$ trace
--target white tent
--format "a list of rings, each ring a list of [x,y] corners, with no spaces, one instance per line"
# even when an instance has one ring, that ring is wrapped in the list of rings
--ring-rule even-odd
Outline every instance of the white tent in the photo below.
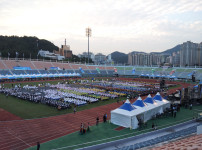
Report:
[[[165,109],[170,107],[170,102],[165,99],[162,98],[159,92],[153,97],[154,102],[155,101],[160,105],[161,105],[163,110],[165,110]]]
[[[160,105],[155,101],[153,99],[150,94],[149,94],[145,100],[143,101],[147,104],[146,111],[144,113],[144,120],[143,121],[145,122],[149,120],[154,116],[160,111],[160,106],[159,108]]]
[[[140,96],[131,106],[131,104],[128,99],[121,107],[111,111],[111,122],[117,125],[118,125],[129,128],[136,129],[138,126],[138,120],[145,122],[149,120],[154,116],[156,116],[156,114],[163,113],[163,112],[165,109],[170,107],[170,102],[169,102],[161,97],[159,93],[157,93],[156,96],[155,95],[153,99],[149,94],[148,97],[143,102]]]
[[[138,98],[132,105],[136,107],[137,108],[137,112],[138,112],[136,117],[138,120],[142,120],[144,123],[145,118],[144,120],[145,116],[144,113],[147,111],[148,107],[148,105],[142,101],[141,97],[138,97]]]
[[[134,129],[138,127],[138,121],[135,114],[134,110],[135,110],[137,109],[133,106],[131,104],[128,99],[127,101],[126,99],[126,101],[123,105],[116,109],[111,111],[111,122],[114,124],[128,128],[132,128]]]

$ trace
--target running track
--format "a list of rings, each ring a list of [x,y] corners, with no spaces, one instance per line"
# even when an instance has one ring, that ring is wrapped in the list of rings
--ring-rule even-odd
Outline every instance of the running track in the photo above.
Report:
[[[97,107],[87,110],[80,111],[75,114],[72,113],[63,115],[50,117],[46,118],[26,120],[4,121],[0,121],[0,150],[20,150],[36,145],[36,142],[39,141],[42,143],[74,132],[79,131],[81,122],[82,123],[86,123],[84,124],[90,123],[90,125],[95,125],[97,115],[98,116],[100,117],[100,122],[102,122],[102,117],[104,113],[108,113],[108,119],[110,119],[110,111],[122,105],[121,101],[120,103],[115,103]],[[174,92],[178,89],[189,86],[189,84],[183,83],[181,83],[181,87],[170,90],[167,94]],[[0,116],[2,115],[1,113]]]

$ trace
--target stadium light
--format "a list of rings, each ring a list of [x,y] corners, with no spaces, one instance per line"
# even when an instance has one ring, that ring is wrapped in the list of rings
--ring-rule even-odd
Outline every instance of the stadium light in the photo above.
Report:
[[[91,28],[87,27],[89,28],[86,28],[86,35],[88,38],[88,65],[89,63],[89,37],[91,37],[92,33],[92,32]]]

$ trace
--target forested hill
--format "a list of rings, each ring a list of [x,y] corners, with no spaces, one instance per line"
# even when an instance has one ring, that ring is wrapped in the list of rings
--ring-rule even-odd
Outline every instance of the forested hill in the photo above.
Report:
[[[9,58],[15,58],[16,56],[16,52],[18,52],[19,56],[17,57],[22,58],[23,58],[23,52],[24,54],[24,58],[30,58],[30,52],[32,58],[35,59],[37,58],[38,50],[43,49],[43,50],[47,50],[51,52],[54,50],[58,50],[58,47],[56,46],[52,43],[48,41],[43,39],[39,39],[36,37],[30,37],[26,36],[22,37],[14,36],[0,36],[0,52],[2,57],[8,57],[9,53],[10,54]]]

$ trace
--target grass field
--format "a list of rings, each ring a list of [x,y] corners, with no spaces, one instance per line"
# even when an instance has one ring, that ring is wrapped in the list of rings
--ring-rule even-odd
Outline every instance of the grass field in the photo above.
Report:
[[[45,83],[57,84],[59,82],[63,82],[63,80],[52,80],[48,81],[47,79],[47,81],[43,81],[39,80],[40,81],[29,81],[19,82],[21,81],[17,82],[4,83],[5,89],[6,87],[11,88],[13,83],[14,86],[17,85],[21,84],[22,86],[27,85],[36,85],[40,84]],[[2,82],[1,84],[3,84]]]
[[[0,108],[4,108],[3,109],[24,119],[29,119],[46,117],[64,114],[71,113],[73,112],[73,106],[72,108],[63,110],[59,110],[53,107],[48,106],[43,104],[37,103],[35,103],[17,98],[12,96],[8,96],[8,99],[4,94],[0,94]],[[126,97],[121,97],[117,99],[110,99],[105,101],[101,101],[94,103],[78,107],[77,106],[77,111],[79,111],[92,108],[99,106],[108,104],[116,102],[118,99],[121,100],[126,99]],[[37,85],[43,83],[47,83],[56,84],[59,82],[61,82],[61,80],[57,80],[59,81],[47,81],[41,82],[43,81],[35,82],[31,82],[21,83],[22,87],[24,85]],[[9,83],[5,84],[5,87],[11,87],[12,85],[12,83]],[[180,86],[181,85],[177,85],[173,87],[170,88],[175,88]]]
[[[8,96],[8,99],[4,94],[0,94],[0,108],[4,108],[3,109],[24,119],[30,119],[37,118],[46,117],[64,114],[71,113],[73,112],[73,107],[69,109],[61,110],[59,110],[53,107],[46,105],[38,103],[34,103],[29,101],[16,98],[17,97]],[[96,107],[116,102],[118,100],[116,99],[109,99],[111,100],[102,101],[78,107],[77,106],[77,111],[79,111]],[[120,97],[119,100],[125,99],[125,97]]]
[[[80,135],[79,132],[76,132],[48,142],[41,144],[41,149],[55,149],[59,148],[66,149],[76,149],[88,146],[107,142],[117,140],[123,138],[130,137],[136,135],[145,133],[151,131],[152,129],[151,130],[152,123],[158,125],[158,129],[177,124],[190,120],[195,116],[195,109],[200,110],[201,113],[202,111],[202,106],[194,106],[192,110],[181,108],[180,112],[177,113],[177,117],[176,118],[170,117],[157,119],[148,121],[147,124],[147,128],[146,126],[143,130],[135,129],[137,130],[124,129],[120,131],[115,130],[113,130],[119,126],[117,126],[111,123],[101,123],[97,126],[93,126],[91,127],[91,131],[83,135]],[[36,149],[36,147],[32,147],[27,150],[32,150]]]
[[[181,109],[181,111],[177,114],[177,118],[171,118],[173,117],[165,118],[160,118],[162,119],[148,121],[147,129],[141,130],[142,131],[136,130],[124,129],[120,131],[113,130],[119,126],[117,126],[110,123],[100,123],[99,126],[92,126],[90,132],[84,135],[81,135],[77,132],[73,133],[51,141],[41,144],[41,149],[55,149],[53,148],[67,147],[64,149],[75,149],[88,146],[115,140],[128,137],[135,135],[140,134],[147,132],[151,130],[151,125],[153,122],[158,125],[158,128],[161,128],[187,120],[193,118],[193,109],[192,111],[185,109]],[[59,110],[55,108],[42,104],[29,102],[30,101],[23,100],[10,96],[7,99],[5,95],[0,94],[0,107],[24,119],[30,119],[37,118],[46,117],[64,114],[73,112],[73,109]],[[82,111],[80,110],[88,109],[99,106],[108,104],[113,103],[117,101],[117,99],[109,99],[111,100],[97,102],[97,103],[90,104],[79,107],[77,107],[77,111]],[[30,84],[33,85],[37,85],[42,82],[40,81],[38,82],[22,83],[22,85]],[[46,81],[52,84],[55,84],[62,81]],[[11,87],[12,83],[8,83],[10,84],[5,84],[5,87]],[[202,109],[202,106],[194,107],[196,109]],[[126,97],[123,97],[119,100],[126,99]],[[176,86],[171,88],[177,88],[179,85]],[[36,149],[36,147],[32,147],[31,149]]]

